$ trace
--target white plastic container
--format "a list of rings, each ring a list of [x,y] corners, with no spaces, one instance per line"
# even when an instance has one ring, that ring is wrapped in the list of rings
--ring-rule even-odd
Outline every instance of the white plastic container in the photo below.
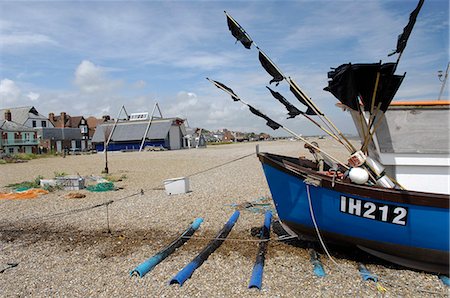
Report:
[[[50,186],[51,187],[55,187],[57,185],[57,181],[54,179],[40,179],[40,186],[42,187],[46,187]]]
[[[64,176],[62,177],[56,177],[57,184],[62,186],[65,190],[77,190],[84,189],[85,187],[85,180],[83,177],[77,176]]]
[[[179,178],[174,178],[168,179],[163,181],[165,189],[166,194],[169,195],[180,194],[189,192],[189,179],[186,177],[177,177]]]

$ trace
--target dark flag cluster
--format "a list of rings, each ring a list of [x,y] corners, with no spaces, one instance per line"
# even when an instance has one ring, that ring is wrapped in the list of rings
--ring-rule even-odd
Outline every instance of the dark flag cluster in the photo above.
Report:
[[[377,73],[381,73],[376,90],[376,95],[373,106],[377,107],[379,105],[381,110],[385,112],[391,102],[402,82],[404,76],[394,75],[395,63],[387,63],[383,64],[379,63],[369,64],[350,64],[344,64],[329,72],[327,77],[331,79],[328,83],[328,85],[324,90],[331,92],[338,100],[350,108],[357,111],[360,109],[358,97],[362,101],[364,111],[370,111],[372,106],[372,99],[376,84]]]
[[[228,27],[231,32],[231,34],[235,37],[237,41],[240,41],[245,48],[250,49],[253,42],[251,39],[242,27],[230,16],[225,11],[225,15],[226,13]]]
[[[284,105],[288,111],[289,118],[293,118],[300,114],[313,115],[318,115],[308,104],[304,94],[292,88],[291,85],[291,91],[301,103],[308,107],[305,113],[298,109],[288,101],[279,93],[274,91],[267,87],[275,98],[279,100]],[[253,42],[251,38],[239,24],[238,22],[225,12],[228,26],[231,33],[236,39],[238,41],[240,41],[245,48],[250,49]],[[256,47],[259,51],[259,60],[262,66],[273,79],[268,84],[276,83],[277,86],[285,78],[279,69],[258,47]],[[282,126],[265,115],[258,110],[247,104],[243,103],[247,105],[252,113],[266,120],[268,126],[275,130]],[[217,87],[225,91],[232,97],[234,101],[240,101],[239,97],[231,89],[219,82],[210,80]]]
[[[250,105],[247,104],[251,112],[256,115],[266,120],[267,121],[266,124],[274,130],[275,130],[279,128],[283,126],[282,125],[274,121],[267,116],[262,113],[261,112]]]
[[[282,95],[278,92],[274,91],[270,88],[266,86],[266,88],[270,91],[274,98],[275,98],[281,103],[285,106],[288,111],[288,115],[289,115],[288,119],[293,118],[294,118],[298,115],[304,114],[309,115],[317,115],[317,114],[312,108],[308,106],[307,110],[304,112],[301,111],[293,105]]]
[[[298,115],[302,114],[304,112],[302,112],[293,105],[282,95],[278,92],[274,91],[270,88],[266,86],[266,88],[270,91],[274,98],[275,98],[281,103],[285,106],[288,111],[288,115],[289,115],[288,119],[293,118],[294,118]]]
[[[240,100],[238,96],[236,95],[232,89],[221,83],[217,81],[207,78],[207,80],[211,81],[216,87],[223,90],[229,94],[232,97],[233,101],[238,101]]]
[[[206,79],[213,83],[216,87],[224,91],[230,95],[232,97],[233,101],[240,101],[249,107],[250,111],[254,114],[266,120],[266,124],[270,127],[275,130],[281,127],[282,127],[282,125],[274,121],[264,114],[250,105],[244,102],[236,95],[232,89],[221,83],[217,81],[208,78]]]
[[[270,84],[274,82],[278,83],[275,85],[278,85],[280,81],[282,81],[284,78],[280,71],[278,69],[262,51],[259,51],[259,60],[262,66],[273,78],[269,83]]]
[[[393,55],[397,53],[402,53],[406,46],[408,40],[416,21],[417,17],[422,6],[424,2],[424,0],[420,0],[417,6],[412,12],[410,15],[409,21],[407,25],[404,28],[403,33],[398,36],[397,47],[396,45],[396,50],[388,55],[389,56]]]
[[[307,104],[304,94],[302,94],[295,89],[291,83],[290,86],[290,90],[294,95],[303,105],[308,106],[308,102]]]

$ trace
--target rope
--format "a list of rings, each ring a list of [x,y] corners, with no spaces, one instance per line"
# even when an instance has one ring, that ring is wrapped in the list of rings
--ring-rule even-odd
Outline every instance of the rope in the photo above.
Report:
[[[341,270],[341,268],[339,264],[333,259],[328,250],[322,238],[317,224],[315,218],[311,200],[309,188],[309,184],[306,184],[307,193],[308,197],[309,208],[310,210],[311,218],[313,222],[316,232],[317,235],[322,246],[322,247],[331,261],[336,265],[339,270]]]
[[[47,215],[39,216],[34,216],[26,217],[19,219],[15,220],[13,223],[21,221],[32,220],[34,220],[51,219],[56,217],[65,216],[81,212],[90,210],[101,207],[106,205],[107,206],[111,204],[136,195],[142,193],[140,192],[115,200],[112,200],[92,206],[75,209]]]
[[[295,236],[283,237],[264,239],[252,239],[232,238],[212,238],[208,237],[190,236],[183,236],[182,238],[198,240],[218,240],[225,241],[244,242],[258,242],[256,243],[265,242],[269,242],[273,241],[278,242],[284,241],[293,238],[298,238]]]
[[[232,163],[242,159],[246,158],[255,154],[254,151],[253,153],[245,155],[227,162],[224,163],[207,169],[191,174],[185,177],[192,177],[218,168]]]
[[[338,264],[331,255],[328,250],[326,246],[320,233],[320,232],[319,228],[315,219],[314,211],[312,206],[312,202],[310,193],[309,184],[306,184],[306,187],[308,199],[309,208],[314,227],[320,243],[322,247],[326,253],[329,259],[334,263],[338,270],[339,271],[344,273],[353,274]],[[377,281],[376,283],[376,287],[379,292],[382,293],[386,292],[386,289],[383,287]]]

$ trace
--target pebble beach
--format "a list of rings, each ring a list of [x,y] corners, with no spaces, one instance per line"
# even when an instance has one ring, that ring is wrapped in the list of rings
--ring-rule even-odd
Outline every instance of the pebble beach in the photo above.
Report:
[[[75,191],[57,190],[33,199],[0,200],[0,270],[13,263],[18,265],[0,272],[0,297],[269,297],[449,297],[449,290],[436,275],[412,270],[382,261],[353,248],[329,246],[330,259],[318,243],[306,239],[281,241],[278,234],[272,230],[267,252],[261,289],[249,289],[248,285],[258,249],[258,238],[252,236],[251,229],[263,226],[264,212],[245,207],[254,202],[264,202],[265,207],[272,205],[270,192],[259,161],[255,154],[257,144],[260,151],[295,156],[311,156],[301,142],[285,140],[241,143],[186,150],[141,152],[108,152],[108,168],[117,191],[93,192],[84,189],[75,192],[85,194],[85,198],[67,198],[68,193]],[[88,184],[92,177],[100,177],[105,165],[105,154],[98,153],[36,159],[24,163],[0,164],[0,192],[10,192],[9,184],[32,180],[39,176],[52,180],[57,172],[85,177]],[[237,207],[240,211],[240,217],[226,240],[182,286],[169,284],[170,280],[203,249],[225,224]],[[130,275],[131,270],[166,246],[180,235],[195,218],[203,218],[203,222],[192,238],[142,278]],[[163,181],[174,177],[188,177],[190,192],[170,196],[166,194]],[[347,156],[342,147],[328,139],[310,139],[318,142],[322,149],[345,161]],[[315,276],[310,260],[310,248],[316,248],[326,272],[326,277]],[[363,281],[358,270],[358,263],[363,263],[375,275],[384,291],[373,281]],[[274,223],[278,219],[274,212]]]

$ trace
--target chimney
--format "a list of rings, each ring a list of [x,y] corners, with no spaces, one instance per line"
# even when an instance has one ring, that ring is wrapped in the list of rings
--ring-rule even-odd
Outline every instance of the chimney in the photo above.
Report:
[[[49,116],[48,117],[51,122],[54,122],[54,113],[49,113]]]
[[[3,116],[5,116],[5,120],[10,121],[12,121],[11,111],[9,109],[5,111],[5,115]]]
[[[60,113],[61,123],[61,127],[63,128],[65,127],[66,117],[66,112],[62,112]]]

